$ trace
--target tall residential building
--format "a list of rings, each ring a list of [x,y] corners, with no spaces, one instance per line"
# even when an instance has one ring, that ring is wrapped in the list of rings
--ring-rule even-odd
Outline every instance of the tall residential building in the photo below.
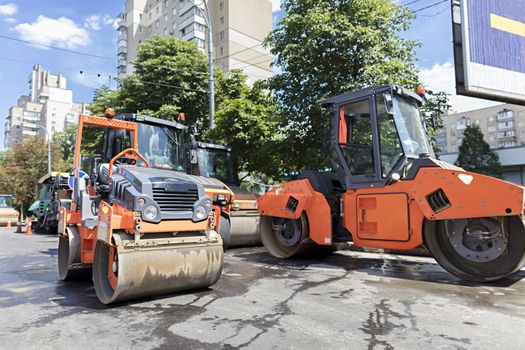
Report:
[[[56,132],[63,131],[66,126],[77,122],[79,114],[88,114],[85,103],[74,103],[72,91],[66,88],[66,78],[60,74],[54,75],[43,69],[40,65],[36,64],[28,79],[29,87],[29,91],[28,95],[23,95],[18,99],[17,104],[9,109],[9,114],[5,121],[4,142],[4,147],[9,148],[19,143],[24,137],[37,136],[46,137],[46,132],[41,128],[45,128],[51,135]]]
[[[454,153],[458,151],[463,139],[463,135],[467,126],[474,124],[479,126],[484,135],[484,139],[493,149],[515,147],[525,145],[525,106],[521,106],[508,104],[503,104],[495,106],[466,112],[443,115],[444,127],[436,139],[442,153]]]
[[[213,38],[214,64],[225,72],[234,69],[241,69],[247,74],[249,83],[271,77],[273,73],[271,68],[272,56],[269,51],[262,47],[262,42],[272,29],[272,0],[207,0],[207,5],[211,15]],[[133,72],[132,62],[137,56],[137,47],[155,34],[162,37],[175,36],[184,40],[194,41],[203,52],[207,52],[207,23],[205,19],[205,9],[203,0],[126,0],[125,11],[119,16],[118,27],[118,64],[119,76],[124,76]]]

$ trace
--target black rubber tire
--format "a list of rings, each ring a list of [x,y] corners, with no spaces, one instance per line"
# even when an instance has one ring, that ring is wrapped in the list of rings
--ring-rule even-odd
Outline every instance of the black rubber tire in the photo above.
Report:
[[[275,232],[272,228],[272,217],[262,216],[260,221],[261,229],[261,241],[270,254],[278,258],[288,259],[289,258],[311,258],[318,257],[329,254],[335,251],[336,249],[334,245],[326,246],[318,245],[309,238],[309,228],[307,216],[303,213],[297,221],[300,221],[301,227],[301,237],[298,243],[293,246],[285,246],[280,243],[276,236]]]
[[[525,264],[525,228],[522,220],[517,216],[505,217],[506,221],[506,225],[508,232],[508,236],[507,251],[492,261],[484,262],[475,262],[462,257],[453,247],[447,237],[444,221],[431,222],[426,220],[424,227],[424,236],[425,244],[436,260],[443,268],[453,275],[464,280],[472,282],[483,283],[495,281],[501,279],[510,275],[522,268]]]
[[[221,236],[223,243],[223,249],[225,250],[229,248],[231,237],[231,226],[230,219],[226,217],[223,215],[220,216],[219,229],[219,235]]]

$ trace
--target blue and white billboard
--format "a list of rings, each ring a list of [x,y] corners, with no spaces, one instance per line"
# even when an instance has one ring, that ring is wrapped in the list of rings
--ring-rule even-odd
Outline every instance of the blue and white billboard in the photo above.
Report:
[[[461,43],[463,58],[463,76],[464,94],[497,99],[512,102],[525,102],[525,0],[461,0]]]

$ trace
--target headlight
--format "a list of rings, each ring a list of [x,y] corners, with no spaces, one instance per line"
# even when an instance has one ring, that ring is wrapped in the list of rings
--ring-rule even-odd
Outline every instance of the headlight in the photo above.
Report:
[[[198,205],[195,210],[194,215],[194,219],[195,221],[199,221],[204,220],[207,216],[207,208],[202,205]]]
[[[156,218],[158,214],[158,211],[156,207],[152,205],[150,205],[146,207],[143,212],[144,218],[150,221],[154,221]]]

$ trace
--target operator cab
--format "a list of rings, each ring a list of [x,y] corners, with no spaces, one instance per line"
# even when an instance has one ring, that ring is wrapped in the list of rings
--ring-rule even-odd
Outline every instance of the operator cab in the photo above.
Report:
[[[346,188],[382,187],[393,181],[409,178],[413,172],[408,170],[415,165],[418,169],[421,165],[432,166],[433,151],[428,141],[418,108],[422,105],[423,99],[411,91],[393,85],[386,85],[380,87],[368,88],[351,93],[338,96],[323,101],[322,105],[333,109],[332,127],[331,158],[335,170]]]
[[[194,142],[194,149],[196,153],[196,159],[192,161],[192,173],[196,175],[215,178],[228,185],[239,185],[239,180],[233,172],[233,166],[231,156],[231,148],[215,144],[200,142]]]

